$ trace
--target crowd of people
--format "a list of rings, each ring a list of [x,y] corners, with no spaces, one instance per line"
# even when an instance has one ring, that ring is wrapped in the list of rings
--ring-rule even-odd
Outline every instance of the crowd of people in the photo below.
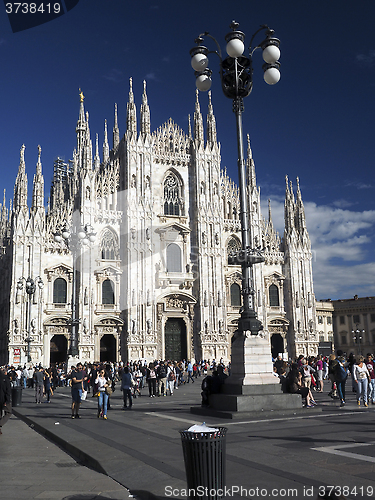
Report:
[[[214,371],[219,366],[230,374],[230,364],[224,368],[223,359],[218,362],[208,360],[193,362],[189,360],[184,360],[177,362],[158,360],[148,363],[143,360],[126,363],[99,362],[93,363],[79,363],[69,369],[65,363],[55,364],[45,369],[41,364],[34,366],[5,366],[1,368],[0,411],[0,430],[9,418],[11,413],[11,387],[29,388],[35,390],[35,404],[50,403],[55,390],[60,387],[70,387],[72,396],[71,413],[71,419],[81,418],[79,411],[82,400],[89,394],[93,397],[97,397],[98,402],[97,417],[108,420],[107,412],[110,407],[110,397],[117,386],[123,393],[123,410],[132,410],[133,399],[142,395],[142,389],[147,390],[150,398],[172,396],[181,384],[195,383],[199,377],[206,377],[209,370]]]
[[[331,384],[328,395],[334,399],[339,399],[341,407],[346,404],[346,385],[348,378],[351,382],[351,390],[356,393],[357,405],[367,407],[371,404],[375,404],[375,367],[373,354],[368,353],[364,356],[351,353],[348,357],[340,349],[337,354],[333,353],[325,357],[321,355],[310,357],[300,356],[294,362],[283,360],[281,355],[274,360],[274,376],[279,377],[283,392],[297,393],[301,395],[307,408],[311,408],[317,404],[313,395],[314,392],[323,392],[324,380],[329,380]]]
[[[8,366],[2,367],[0,371],[0,430],[9,418],[11,413],[11,387],[17,387],[35,389],[35,404],[50,403],[55,390],[60,387],[70,387],[72,399],[71,418],[80,418],[80,402],[90,394],[98,400],[97,417],[107,420],[107,412],[110,407],[110,396],[117,387],[123,392],[123,410],[131,410],[134,398],[141,396],[144,388],[150,398],[172,396],[181,384],[195,383],[200,376],[202,402],[202,406],[209,406],[209,394],[218,393],[226,377],[230,375],[230,363],[225,365],[222,359],[219,361],[204,360],[200,362],[159,360],[147,363],[143,360],[126,363],[79,363],[69,369],[65,363],[44,368],[40,365]],[[329,396],[340,401],[341,407],[346,404],[347,379],[351,380],[351,390],[356,393],[358,406],[375,405],[375,370],[374,357],[370,352],[365,356],[346,355],[340,351],[327,356],[306,357],[301,355],[293,361],[286,361],[280,356],[273,360],[274,375],[280,379],[281,387],[284,392],[301,394],[305,408],[311,408],[317,404],[314,394],[324,391],[324,380],[330,381]]]

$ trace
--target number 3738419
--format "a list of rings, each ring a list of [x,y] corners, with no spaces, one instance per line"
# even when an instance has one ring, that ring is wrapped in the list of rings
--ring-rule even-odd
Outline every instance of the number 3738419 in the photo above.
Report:
[[[61,9],[60,3],[39,3],[41,4],[33,3],[24,3],[10,2],[6,4],[6,14],[34,14],[39,13],[43,14],[44,13],[48,14],[52,13],[55,14],[59,14]]]

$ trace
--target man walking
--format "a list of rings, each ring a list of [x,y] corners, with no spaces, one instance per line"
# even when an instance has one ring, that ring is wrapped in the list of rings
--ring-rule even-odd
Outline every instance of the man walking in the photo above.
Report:
[[[191,379],[193,384],[194,383],[193,372],[193,366],[190,360],[189,359],[187,367],[187,371],[188,377],[187,382],[188,384]]]
[[[36,402],[37,404],[41,404],[42,402],[44,386],[44,377],[43,368],[40,366],[41,367],[37,368],[34,374],[35,390],[35,394]]]
[[[7,375],[7,369],[0,369],[0,436],[2,433],[2,426],[8,421],[10,417],[12,412],[11,401],[11,390],[10,381]]]

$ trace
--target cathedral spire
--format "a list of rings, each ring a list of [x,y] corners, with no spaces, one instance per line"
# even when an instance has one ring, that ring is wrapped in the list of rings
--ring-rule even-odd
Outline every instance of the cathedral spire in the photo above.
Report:
[[[304,231],[306,231],[306,223],[304,205],[302,199],[299,182],[299,178],[297,176],[297,190],[296,211],[296,225],[301,235]]]
[[[105,119],[104,135],[103,150],[103,163],[105,163],[108,161],[109,155],[108,133],[107,128],[107,120]]]
[[[25,159],[24,157],[25,145],[22,145],[20,152],[20,162],[14,190],[14,207],[15,211],[19,211],[26,208],[27,210],[27,178],[25,170]]]
[[[134,101],[134,97],[132,85],[132,78],[130,78],[129,83],[130,81],[129,98],[127,105],[127,135],[129,139],[134,138],[132,137],[136,138],[137,131],[136,112],[136,107]]]
[[[192,115],[188,114],[188,135],[189,139],[192,139],[192,133],[191,120],[191,116]]]
[[[295,218],[294,201],[294,197],[291,182],[289,188],[289,183],[288,176],[285,177],[286,183],[286,190],[284,206],[284,211],[285,233],[289,235],[295,226]]]
[[[211,91],[209,91],[208,94],[209,102],[208,106],[207,125],[207,143],[212,147],[217,143],[217,139],[216,122],[214,114],[213,109],[211,98]]]
[[[38,158],[36,168],[36,173],[33,180],[33,190],[31,211],[35,213],[39,209],[44,209],[44,179],[42,174],[41,153],[41,148],[38,144]]]
[[[80,88],[80,104],[79,117],[77,123],[76,129],[77,139],[77,150],[79,159],[80,167],[82,163],[83,150],[86,143],[87,131],[87,125],[85,117],[84,102],[84,97],[83,93]]]
[[[150,135],[150,111],[147,98],[146,87],[146,81],[143,81],[143,91],[141,108],[140,112],[141,116],[141,133],[143,138],[144,138],[149,135]]]
[[[199,91],[197,88],[196,93],[195,111],[194,114],[194,138],[195,140],[198,144],[198,146],[204,143],[204,137],[203,122],[202,115],[200,110],[199,97]]]
[[[98,138],[98,134],[96,134],[96,147],[94,161],[94,167],[96,171],[99,168],[100,164],[99,147]]]
[[[85,159],[82,166],[88,170],[92,170],[92,143],[90,134],[89,121],[89,114],[90,113],[86,112],[86,141],[84,153]]]
[[[255,164],[252,155],[252,153],[249,134],[247,134],[247,154],[246,167],[248,179],[248,185],[250,189],[250,191],[253,191],[256,187],[256,183]]]
[[[119,133],[118,120],[117,107],[117,103],[115,103],[114,119],[113,136],[113,148],[114,150],[118,147],[119,143]]]

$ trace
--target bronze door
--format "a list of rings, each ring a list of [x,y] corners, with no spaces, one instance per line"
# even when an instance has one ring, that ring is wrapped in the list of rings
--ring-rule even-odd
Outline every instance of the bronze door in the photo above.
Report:
[[[183,359],[187,359],[187,350],[186,327],[185,323],[182,318],[169,318],[165,325],[165,360],[178,361]]]

